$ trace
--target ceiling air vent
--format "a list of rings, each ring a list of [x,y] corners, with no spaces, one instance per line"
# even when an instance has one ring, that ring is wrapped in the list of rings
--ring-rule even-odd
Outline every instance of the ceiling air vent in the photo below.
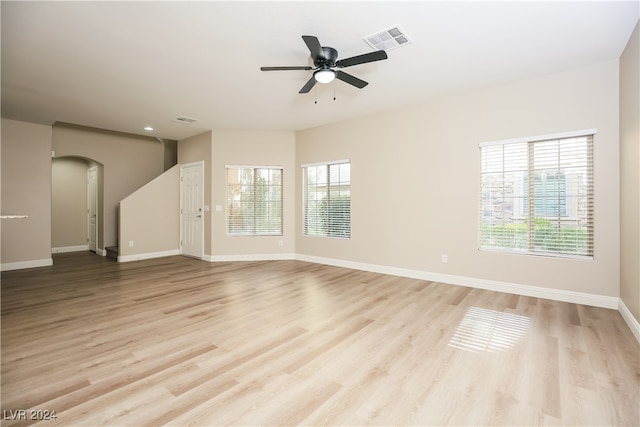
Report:
[[[412,41],[407,34],[403,31],[401,27],[396,25],[379,32],[364,37],[364,41],[373,48],[377,50],[383,50],[388,51],[411,43]]]
[[[175,121],[183,123],[188,123],[186,124],[192,123],[198,121],[197,119],[191,118],[184,116],[180,116],[176,118]]]

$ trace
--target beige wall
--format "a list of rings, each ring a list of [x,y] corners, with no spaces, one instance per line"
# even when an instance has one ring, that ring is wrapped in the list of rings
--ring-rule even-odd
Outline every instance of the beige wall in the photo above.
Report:
[[[204,250],[206,259],[213,260],[247,256],[266,255],[276,257],[280,254],[292,255],[295,251],[295,133],[291,131],[251,131],[213,130],[178,142],[178,160],[181,165],[204,160],[205,176],[205,204],[210,209],[204,213],[205,235]],[[226,165],[263,166],[282,166],[284,179],[283,209],[284,221],[283,236],[237,237],[228,236],[226,232],[225,205],[226,183],[225,170]],[[220,207],[222,211],[216,211],[216,206]]]
[[[616,297],[619,293],[619,194],[618,61],[611,61],[579,69],[457,95],[386,113],[301,131],[296,133],[296,164],[345,159],[352,161],[352,234],[350,240],[301,236],[301,215],[296,220],[296,250],[298,254],[471,278]],[[595,257],[593,261],[495,253],[478,251],[479,142],[598,128],[595,145]],[[297,170],[297,195],[301,194],[301,171]],[[296,212],[301,212],[301,197],[297,197]],[[448,254],[449,263],[441,264],[441,256]]]
[[[118,233],[117,222],[118,215],[117,211],[119,202],[134,191],[164,172],[164,145],[153,138],[139,136],[65,124],[53,124],[53,146],[56,156],[75,156],[91,159],[103,165],[100,185],[103,204],[98,216],[103,219],[100,225],[104,234],[100,237],[101,249],[116,245]]]
[[[620,154],[621,164],[620,184],[621,200],[621,299],[637,321],[640,321],[640,147],[640,22],[636,27],[620,59],[620,130],[621,150]]]
[[[120,202],[120,247],[119,256],[127,260],[137,259],[137,255],[147,257],[151,254],[161,255],[179,253],[179,219],[180,167],[176,165],[135,192]],[[128,245],[131,241],[133,246]]]
[[[3,270],[46,265],[51,265],[51,127],[47,126],[2,119],[1,124],[1,143],[0,147],[1,163],[1,209],[3,215],[13,214],[28,215],[28,219],[1,219],[1,262]]]
[[[295,250],[295,173],[295,133],[291,131],[234,131],[214,130],[212,136],[213,147],[212,151],[211,194],[211,239],[213,256],[254,255],[294,254]],[[225,208],[226,204],[226,182],[225,169],[226,165],[260,166],[283,166],[283,236],[228,236],[226,230]],[[222,207],[221,211],[216,211],[216,206]]]
[[[89,160],[74,157],[52,158],[51,171],[51,244],[54,251],[64,251],[68,248],[87,246],[87,171],[89,167]]]

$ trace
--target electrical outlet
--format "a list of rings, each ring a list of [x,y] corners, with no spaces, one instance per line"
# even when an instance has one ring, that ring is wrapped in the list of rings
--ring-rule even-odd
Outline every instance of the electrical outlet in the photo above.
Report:
[[[132,240],[130,240],[128,244],[128,245],[130,248],[134,247],[134,241]]]
[[[448,255],[446,254],[442,254],[441,257],[441,262],[444,263],[448,263]]]
[[[281,248],[283,245],[283,241],[281,238],[278,242],[278,244]]]

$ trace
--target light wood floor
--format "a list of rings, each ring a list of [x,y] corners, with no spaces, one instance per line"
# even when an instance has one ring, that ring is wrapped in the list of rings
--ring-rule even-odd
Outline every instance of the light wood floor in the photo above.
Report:
[[[2,425],[83,426],[242,425],[640,425],[640,347],[617,311],[351,270],[296,261],[209,263],[180,256],[119,264],[90,253],[55,255],[53,267],[2,273]],[[55,410],[56,420],[10,420],[50,415]]]

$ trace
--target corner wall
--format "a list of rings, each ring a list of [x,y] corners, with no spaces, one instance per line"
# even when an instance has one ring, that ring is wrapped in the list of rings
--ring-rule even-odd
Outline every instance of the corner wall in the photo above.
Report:
[[[620,58],[620,134],[621,148],[620,155],[621,169],[620,174],[621,196],[620,212],[621,230],[621,260],[620,264],[621,278],[621,291],[620,296],[623,303],[635,320],[636,330],[636,336],[640,341],[640,330],[637,325],[640,321],[640,20]]]
[[[1,219],[1,270],[8,270],[52,265],[51,248],[51,140],[52,128],[48,126],[3,119],[1,119],[1,143],[0,147],[1,165],[1,201],[2,215],[28,215],[27,219]]]
[[[295,154],[295,133],[291,131],[260,131],[212,130],[178,142],[178,160],[181,165],[204,160],[205,178],[205,196],[204,205],[210,208],[204,211],[204,260],[215,261],[266,258],[270,259],[293,258],[295,250],[295,181],[296,177]],[[260,166],[280,166],[284,168],[283,181],[283,236],[229,236],[226,231],[226,221],[224,208],[226,204],[226,182],[225,169],[226,165]]]

